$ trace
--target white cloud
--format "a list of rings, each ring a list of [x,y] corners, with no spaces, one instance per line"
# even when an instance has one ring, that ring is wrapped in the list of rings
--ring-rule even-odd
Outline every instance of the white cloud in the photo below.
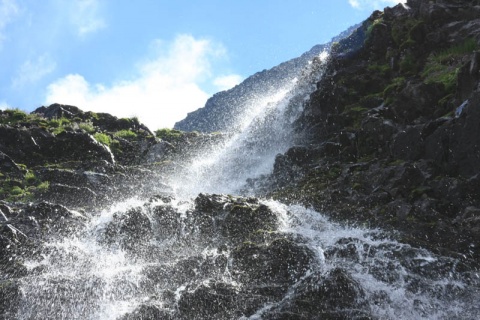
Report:
[[[17,73],[12,82],[12,87],[17,88],[27,84],[33,84],[52,72],[53,72],[56,67],[56,63],[48,56],[45,54],[38,57],[34,60],[28,60],[23,63],[20,67]]]
[[[15,0],[0,0],[0,50],[2,46],[2,43],[5,39],[6,37],[4,33],[6,26],[16,17],[19,12],[19,9],[17,4]]]
[[[380,10],[387,6],[392,6],[400,3],[404,4],[408,1],[406,0],[348,0],[349,4],[353,7],[360,10],[364,9],[368,10],[375,9],[380,9]]]
[[[117,82],[109,86],[101,84],[91,84],[83,76],[76,74],[71,74],[50,84],[47,89],[46,104],[55,103],[53,102],[75,105],[85,110],[91,110],[97,112],[107,112],[120,117],[127,117],[136,116],[152,130],[164,127],[172,127],[176,121],[183,119],[190,112],[204,106],[209,94],[200,88],[200,83],[213,79],[211,63],[216,59],[220,58],[226,54],[225,48],[209,40],[201,39],[196,39],[188,35],[178,35],[171,45],[158,41],[154,43],[155,51],[155,57],[138,65],[139,74],[132,79]]]
[[[217,77],[218,78],[214,79],[213,84],[217,87],[219,91],[227,90],[231,88],[240,83],[243,79],[241,76],[233,74],[234,75],[229,75]]]
[[[2,101],[0,103],[0,110],[2,110],[11,109],[11,108],[6,102]]]
[[[74,25],[77,29],[78,35],[82,37],[106,27],[106,23],[100,14],[100,4],[98,0],[76,0],[72,2],[71,13],[71,20]]]

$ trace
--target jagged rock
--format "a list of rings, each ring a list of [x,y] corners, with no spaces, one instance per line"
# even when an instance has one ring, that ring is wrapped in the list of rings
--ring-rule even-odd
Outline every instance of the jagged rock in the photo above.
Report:
[[[152,305],[143,304],[138,307],[133,311],[121,317],[119,320],[138,320],[155,319],[170,320],[175,318],[171,314],[164,310],[156,306]]]
[[[76,207],[80,207],[84,206],[89,207],[94,207],[97,201],[97,193],[87,187],[80,187],[68,185],[57,183],[51,183],[47,191],[43,192],[43,197],[48,201],[55,202],[63,205]]]
[[[68,119],[72,119],[79,114],[83,113],[79,108],[74,106],[68,105],[64,105],[55,103],[47,107],[43,106],[38,108],[33,111],[33,113],[42,115],[48,119],[56,119],[64,117]]]
[[[0,280],[0,295],[3,297],[0,301],[0,320],[6,320],[15,318],[17,310],[19,306],[19,298],[21,295],[21,290],[17,281],[9,280]]]
[[[365,294],[358,282],[353,279],[344,269],[337,268],[332,270],[327,274],[315,273],[303,279],[299,285],[295,287],[295,292],[291,300],[287,300],[286,304],[277,310],[266,314],[265,319],[310,319],[318,317],[322,319],[370,319],[370,311],[365,299]]]
[[[105,145],[98,142],[89,134],[72,132],[67,132],[65,131],[56,136],[55,144],[49,148],[53,158],[57,161],[70,159],[77,159],[77,161],[100,161],[104,160],[111,163],[115,161],[111,152]]]
[[[201,285],[192,291],[187,290],[187,292],[183,294],[178,303],[178,306],[182,319],[200,318],[207,319],[219,319],[236,318],[242,315],[239,309],[238,289],[230,285],[221,283],[215,283],[210,285]],[[232,310],[238,310],[236,312]]]
[[[221,195],[210,195],[200,194],[195,200],[195,204],[196,212],[194,212],[195,226],[204,234],[219,233],[230,241],[243,241],[249,239],[257,231],[274,229],[278,223],[278,217],[266,206],[259,203],[257,199],[251,198],[232,197]]]
[[[251,206],[245,205],[234,205],[227,213],[223,221],[223,224],[221,230],[222,234],[230,239],[246,239],[254,232],[258,230],[274,230],[278,223],[278,219],[275,213],[271,211],[266,205],[260,205],[252,208]]]
[[[36,128],[29,129],[23,128],[14,128],[4,125],[0,125],[0,148],[10,156],[14,162],[25,164],[29,166],[42,165],[72,160],[78,161],[103,160],[113,163],[114,159],[109,149],[104,145],[99,143],[90,135],[86,133],[68,132],[63,132],[56,136],[46,131]],[[23,148],[17,148],[20,144]]]
[[[7,155],[4,153],[0,151],[0,172],[9,176],[14,177],[14,178],[23,177],[23,173],[16,163]]]
[[[313,253],[305,246],[300,245],[288,239],[277,239],[268,244],[245,243],[232,252],[232,267],[233,271],[239,278],[241,282],[256,286],[284,286],[285,291],[289,284],[295,283],[309,268],[314,258]]]
[[[391,149],[392,154],[395,159],[410,160],[416,160],[420,159],[423,155],[424,147],[421,135],[423,126],[409,126],[404,130],[400,132],[393,137],[392,150]]]
[[[417,119],[421,117],[431,117],[431,115],[435,113],[435,109],[439,100],[446,95],[446,93],[443,85],[435,83],[429,84],[408,82],[406,86],[399,94],[396,101],[393,102],[388,108],[392,115],[395,121],[401,124],[412,124]]]

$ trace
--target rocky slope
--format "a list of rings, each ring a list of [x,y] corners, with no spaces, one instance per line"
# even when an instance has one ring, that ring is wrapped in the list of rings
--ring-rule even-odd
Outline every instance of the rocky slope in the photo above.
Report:
[[[154,134],[135,118],[125,118],[119,119],[109,114],[101,113],[85,112],[73,106],[55,104],[47,107],[41,107],[29,114],[16,110],[0,111],[0,200],[12,202],[25,202],[39,200],[53,201],[63,205],[94,207],[103,204],[108,204],[126,195],[145,194],[153,195],[154,191],[140,188],[136,185],[132,185],[132,181],[145,179],[144,184],[161,178],[164,173],[173,169],[179,158],[186,159],[193,150],[197,152],[221,136],[203,135],[192,133],[184,133],[173,130],[159,130]]]
[[[324,78],[319,82],[296,125],[300,144],[277,158],[273,175],[269,179],[267,195],[309,205],[338,219],[356,224],[376,226],[400,231],[405,241],[476,261],[477,267],[480,260],[480,47],[480,1],[422,1],[410,0],[407,8],[401,5],[374,13],[351,37],[364,38],[364,43],[357,47],[346,46],[340,41],[333,50]]]
[[[316,45],[299,57],[292,59],[270,69],[261,71],[247,78],[243,82],[231,89],[217,93],[208,99],[204,107],[192,112],[188,114],[186,118],[176,123],[174,128],[178,130],[187,131],[212,132],[228,132],[235,131],[238,119],[242,117],[242,113],[249,109],[252,106],[263,102],[266,96],[276,94],[281,88],[289,86],[293,83],[294,79],[300,77],[302,72],[311,60],[322,52],[329,49],[332,42],[337,41],[352,33],[357,27],[353,26],[333,39],[331,43],[320,45]]]

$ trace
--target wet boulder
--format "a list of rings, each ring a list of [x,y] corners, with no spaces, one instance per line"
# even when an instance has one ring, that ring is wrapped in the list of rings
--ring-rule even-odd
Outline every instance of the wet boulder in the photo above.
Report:
[[[169,320],[174,318],[169,312],[162,309],[154,305],[142,304],[131,312],[127,313],[118,320],[137,320],[156,319]]]
[[[17,281],[13,280],[0,280],[0,295],[3,299],[0,299],[0,319],[12,319],[16,318],[16,313],[18,308],[21,295],[21,290]]]
[[[101,235],[99,240],[104,243],[113,246],[118,245],[122,248],[130,251],[135,252],[138,247],[150,241],[154,235],[151,221],[142,207],[134,207],[125,212],[118,212],[113,215],[112,219],[108,224]]]
[[[152,215],[154,222],[154,227],[155,235],[160,239],[167,239],[179,235],[182,229],[181,213],[176,210],[173,206],[169,205],[158,205],[151,208]]]
[[[314,253],[306,246],[299,244],[292,240],[284,238],[280,238],[268,243],[256,244],[247,242],[233,250],[232,255],[232,272],[242,283],[246,283],[252,286],[263,286],[267,285],[274,286],[285,286],[285,290],[290,285],[294,283],[300,279],[310,267],[314,259]]]
[[[258,230],[274,230],[278,223],[276,214],[269,208],[265,205],[252,206],[244,205],[234,205],[227,213],[223,221],[222,231],[223,235],[233,240],[240,239],[247,239],[249,235]]]
[[[258,199],[220,195],[214,195],[200,194],[195,200],[195,209],[193,213],[193,228],[200,231],[201,233],[209,235],[218,233],[227,238],[231,241],[236,242],[248,239],[255,231],[262,230],[270,230],[275,229],[278,223],[278,218],[274,212],[266,205],[259,203]]]
[[[47,201],[60,204],[65,206],[80,207],[94,207],[97,201],[97,193],[87,187],[82,187],[74,186],[58,183],[50,183],[48,189],[42,192],[42,198]]]
[[[65,235],[81,228],[84,224],[86,220],[85,216],[79,212],[71,210],[62,205],[50,203],[46,201],[41,201],[43,202],[30,204],[20,210],[18,214],[12,221],[13,224],[24,233],[30,237],[39,237],[48,234],[52,232]]]
[[[369,308],[365,300],[365,294],[359,283],[355,280],[344,270],[340,268],[335,268],[327,274],[316,272],[303,279],[299,285],[294,290],[294,292],[289,300],[279,308],[268,313],[264,318],[267,319],[353,319],[370,319],[369,314]]]
[[[220,283],[203,284],[192,290],[187,289],[182,295],[178,302],[178,307],[181,319],[192,319],[196,318],[201,319],[231,319],[238,318],[242,315],[241,310],[241,300],[238,296],[238,290],[233,286],[229,284],[218,282]]]

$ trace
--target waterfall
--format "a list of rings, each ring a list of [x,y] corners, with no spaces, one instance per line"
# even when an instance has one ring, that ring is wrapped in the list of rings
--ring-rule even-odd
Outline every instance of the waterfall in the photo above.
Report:
[[[276,201],[254,198],[256,190],[245,188],[247,178],[256,178],[271,172],[276,154],[285,152],[295,142],[291,123],[299,116],[303,103],[322,71],[316,63],[308,67],[305,76],[274,94],[255,101],[238,117],[241,121],[223,140],[203,153],[186,160],[182,167],[166,179],[174,191],[147,199],[129,199],[99,212],[86,213],[87,222],[73,232],[49,238],[39,251],[25,262],[28,272],[21,280],[21,296],[16,319],[273,319],[327,317],[338,319],[362,318],[395,319],[472,319],[480,313],[477,299],[480,287],[478,275],[453,258],[445,257],[395,241],[393,236],[381,230],[343,226],[330,221],[321,213],[296,205],[286,205]]]
[[[228,137],[220,143],[201,153],[186,162],[184,171],[178,172],[169,182],[181,196],[193,196],[201,192],[212,193],[227,193],[238,194],[239,190],[245,186],[245,181],[249,178],[255,178],[272,171],[276,154],[285,152],[294,143],[293,122],[299,117],[302,110],[303,104],[321,76],[324,64],[328,57],[328,53],[324,51],[313,61],[308,64],[300,76],[289,84],[277,89],[274,94],[268,94],[262,97],[253,97],[244,105],[248,106],[238,114],[234,116],[237,121],[235,127],[228,133]]]

